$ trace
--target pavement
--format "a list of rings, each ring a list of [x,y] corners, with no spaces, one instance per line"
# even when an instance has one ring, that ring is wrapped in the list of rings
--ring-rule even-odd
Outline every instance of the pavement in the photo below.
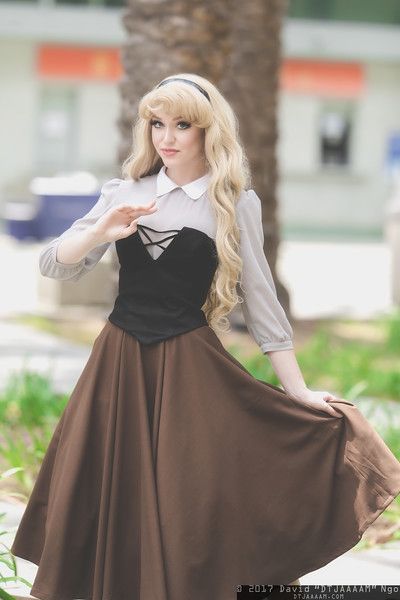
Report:
[[[293,316],[297,319],[308,319],[344,316],[363,319],[386,313],[392,309],[390,277],[390,253],[386,243],[373,241],[354,242],[342,241],[336,242],[282,241],[277,270],[291,295]],[[54,388],[58,391],[71,392],[92,349],[31,328],[11,322],[8,318],[22,313],[45,314],[46,310],[39,301],[37,287],[39,275],[37,260],[42,244],[35,242],[20,243],[0,233],[0,249],[1,255],[0,274],[3,284],[0,296],[0,389],[4,387],[11,373],[18,372],[24,367],[52,375]],[[302,577],[301,584],[375,584],[400,585],[400,540],[380,548],[361,551],[350,550],[324,567]],[[0,512],[6,513],[2,529],[16,529],[24,509],[23,503],[0,502]],[[38,567],[34,564],[17,557],[18,572],[32,582]],[[11,593],[28,596],[29,588],[10,583],[1,586]],[[8,546],[12,544],[13,533],[11,532],[1,540]],[[104,311],[104,320],[108,311]]]

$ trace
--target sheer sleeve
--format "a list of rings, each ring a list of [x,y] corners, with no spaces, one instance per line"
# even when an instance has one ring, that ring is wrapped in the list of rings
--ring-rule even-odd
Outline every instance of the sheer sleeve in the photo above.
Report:
[[[252,337],[260,347],[263,353],[272,350],[293,349],[293,331],[283,308],[278,300],[272,274],[263,249],[264,241],[264,234],[262,224],[262,217],[261,202],[254,190],[248,190],[239,200],[236,208],[237,220],[241,238],[240,251],[243,264],[240,291],[243,298],[242,309],[247,329]]]
[[[86,273],[94,268],[106,251],[111,242],[104,243],[95,247],[84,257],[78,263],[68,264],[62,263],[57,260],[57,247],[62,240],[78,231],[83,230],[92,225],[113,205],[114,195],[122,180],[117,178],[108,181],[102,186],[99,198],[96,203],[88,213],[75,221],[68,229],[59,236],[48,243],[41,251],[39,257],[39,267],[42,275],[51,278],[62,280],[78,280]]]

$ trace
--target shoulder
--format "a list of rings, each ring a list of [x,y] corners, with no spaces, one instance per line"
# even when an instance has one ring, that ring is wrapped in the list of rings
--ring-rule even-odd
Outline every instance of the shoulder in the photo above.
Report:
[[[262,215],[261,200],[253,189],[243,190],[240,195],[236,205],[236,211],[238,222],[251,220],[256,221],[260,219]]]
[[[123,180],[118,178],[114,178],[107,181],[102,184],[100,192],[100,196],[109,201],[113,200],[116,192],[119,188]]]
[[[107,182],[108,189],[118,202],[128,202],[132,204],[140,204],[151,199],[155,196],[157,175],[151,175],[140,178],[138,180],[130,179],[114,179]]]

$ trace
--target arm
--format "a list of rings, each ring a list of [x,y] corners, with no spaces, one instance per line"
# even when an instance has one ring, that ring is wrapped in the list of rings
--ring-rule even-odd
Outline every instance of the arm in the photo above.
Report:
[[[273,351],[268,353],[272,365],[286,393],[296,399],[311,407],[320,409],[335,417],[339,417],[333,407],[327,404],[330,400],[337,400],[339,399],[328,391],[315,391],[308,388],[305,383],[293,349],[283,351]]]
[[[311,391],[307,388],[295,355],[293,343],[293,330],[281,305],[278,300],[272,274],[264,252],[264,235],[262,223],[261,201],[253,190],[248,190],[239,201],[237,205],[237,221],[240,229],[241,245],[241,255],[243,263],[241,286],[244,291],[242,309],[248,331],[260,347],[263,353],[268,355],[274,370],[284,389],[287,393],[309,405],[320,408],[326,412],[336,416],[334,409],[325,402],[336,397],[328,392]]]
[[[300,397],[307,389],[307,387],[300,369],[294,350],[286,350],[284,351],[271,351],[267,353],[274,370],[286,392],[291,395]]]
[[[67,230],[58,237],[49,242],[41,251],[39,257],[39,266],[42,276],[63,280],[78,280],[86,273],[95,267],[109,246],[111,242],[102,242],[90,227],[113,205],[115,193],[122,180],[113,178],[102,186],[99,199],[90,211],[81,218],[77,219]]]
[[[243,263],[239,293],[243,296],[242,310],[247,329],[264,354],[273,350],[288,350],[293,349],[293,330],[282,307],[277,298],[276,290],[271,271],[264,252],[264,237],[262,221],[261,201],[253,190],[244,192],[236,207],[237,222],[240,232],[240,253]]]
[[[77,229],[74,234],[60,240],[56,248],[56,261],[60,264],[65,264],[66,267],[74,266],[78,263],[84,263],[84,258],[93,250],[104,242],[89,225],[87,229],[79,231]]]

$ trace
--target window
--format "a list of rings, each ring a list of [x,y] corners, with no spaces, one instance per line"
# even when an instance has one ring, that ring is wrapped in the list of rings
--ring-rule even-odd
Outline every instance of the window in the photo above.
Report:
[[[77,100],[76,89],[72,86],[57,84],[59,85],[45,85],[40,89],[36,138],[35,166],[38,173],[43,175],[52,174],[60,170],[65,170],[76,168],[75,162],[77,158],[75,133],[76,127]]]
[[[347,167],[350,161],[350,147],[352,124],[352,104],[348,102],[335,101],[330,103],[324,103],[320,114],[319,125],[319,146],[320,164],[323,166],[332,166]]]

